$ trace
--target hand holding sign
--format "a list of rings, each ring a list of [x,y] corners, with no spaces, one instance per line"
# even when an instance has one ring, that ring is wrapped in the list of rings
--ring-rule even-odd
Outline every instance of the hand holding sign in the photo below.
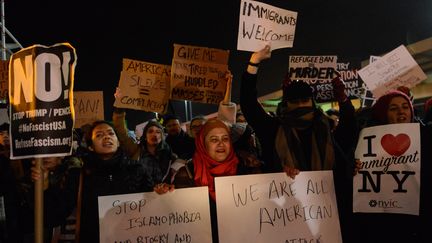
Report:
[[[115,99],[120,99],[124,96],[123,95],[121,91],[120,87],[116,87],[116,90],[114,94]]]
[[[284,171],[287,175],[288,176],[293,179],[295,179],[295,176],[299,174],[301,172],[297,169],[292,167],[286,166],[285,165],[283,169]]]
[[[266,45],[264,48],[257,52],[254,52],[251,57],[250,59],[250,63],[257,64],[258,64],[262,61],[271,57],[271,49],[270,45]]]
[[[346,101],[347,100],[347,96],[345,93],[345,84],[341,78],[340,79],[340,75],[336,75],[338,76],[332,79],[333,91],[334,98],[339,102],[341,103]]]

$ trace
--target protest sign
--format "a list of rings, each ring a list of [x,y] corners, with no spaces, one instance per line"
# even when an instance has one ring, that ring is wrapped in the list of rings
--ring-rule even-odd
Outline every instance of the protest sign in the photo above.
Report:
[[[140,61],[124,58],[123,61],[123,70],[122,70],[118,86],[121,91],[122,97],[115,100],[114,107],[126,108],[151,112],[165,113],[169,99],[170,81],[170,72],[171,66]]]
[[[337,70],[340,75],[340,77],[343,81],[345,85],[345,92],[348,98],[353,99],[360,99],[364,91],[366,85],[363,82],[357,72],[360,67],[360,62],[357,62],[343,58],[338,57],[337,62]]]
[[[74,91],[74,99],[75,121],[75,125],[74,123],[75,128],[79,128],[83,125],[92,123],[98,120],[104,120],[104,112],[103,91]]]
[[[275,7],[258,1],[242,0],[240,6],[239,23],[239,27],[237,45],[237,49],[241,50],[254,52],[263,49],[266,44],[269,44],[273,50],[282,48],[293,47],[295,33],[295,29],[297,21],[297,12],[287,10]]]
[[[332,171],[303,171],[293,180],[284,173],[277,173],[253,175],[220,177],[215,177],[216,193],[216,200],[219,236],[220,242],[330,242],[335,243],[342,242]]]
[[[177,189],[162,195],[152,192],[105,196],[98,197],[99,211],[100,242],[163,242],[167,243],[188,242],[212,242],[209,205],[208,187],[195,187],[191,188]]]
[[[229,50],[224,50],[204,47],[190,46],[174,44],[174,52],[171,69],[171,99],[180,100],[187,100],[201,103],[214,104],[218,105],[224,98],[227,84],[225,77],[228,67]]]
[[[390,90],[395,89],[400,86],[404,86],[411,88],[427,78],[426,75],[408,51],[405,46],[402,45],[371,63],[358,71],[359,75],[366,84],[373,94],[376,99],[386,93]]]
[[[9,60],[0,60],[0,102],[3,102],[8,100],[8,80],[9,64]]]
[[[8,111],[6,108],[0,108],[0,125],[4,123],[10,123]]]
[[[315,97],[314,97],[317,102],[326,102],[334,100],[333,93],[333,86],[331,82],[335,74],[334,70],[336,70],[337,66],[337,56],[289,56],[289,76],[291,80],[302,80],[306,82],[310,85],[314,92]]]
[[[420,172],[421,157],[420,142],[420,129],[418,123],[409,123],[405,124],[398,124],[386,125],[364,128],[360,134],[355,154],[357,159],[361,160],[361,168],[356,176],[354,176],[353,193],[353,212],[362,212],[399,213],[417,215],[419,214]]]
[[[72,136],[74,118],[73,99],[73,91],[74,71],[77,59],[75,50],[69,43],[62,43],[48,47],[40,45],[35,45],[21,50],[13,54],[10,60],[9,79],[9,88],[11,127],[11,159],[38,157],[65,156],[71,154]]]

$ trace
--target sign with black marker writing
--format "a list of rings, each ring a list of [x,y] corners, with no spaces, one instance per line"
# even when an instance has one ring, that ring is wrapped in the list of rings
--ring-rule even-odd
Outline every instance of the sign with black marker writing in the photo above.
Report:
[[[65,156],[71,154],[72,136],[74,119],[73,92],[74,71],[77,59],[75,50],[69,43],[62,43],[48,47],[40,45],[35,45],[21,50],[13,54],[10,60],[9,79],[9,90],[11,126],[11,159],[37,157]]]
[[[193,188],[177,189],[162,195],[152,192],[105,196],[98,197],[99,211],[100,242],[159,242],[172,243],[183,242],[187,243],[196,242],[212,242],[209,205],[208,187],[195,187]]]
[[[187,100],[195,102],[218,105],[223,99],[225,95],[226,87],[225,73],[228,69],[229,50],[225,50],[203,47],[174,44],[174,52],[171,69],[171,99],[180,100]]]
[[[284,173],[277,173],[253,175],[220,177],[215,177],[216,193],[216,198],[219,238],[220,242],[328,242],[337,243],[342,242],[332,171],[303,171],[293,180]]]
[[[402,213],[406,214],[419,215],[420,173],[420,160],[421,156],[420,143],[420,129],[418,123],[407,123],[405,124],[397,124],[377,126],[362,129],[359,138],[355,154],[357,159],[361,161],[361,168],[356,176],[354,176],[353,193],[353,212],[360,212]]]
[[[237,45],[237,50],[241,50],[254,52],[263,49],[266,44],[269,44],[273,50],[282,48],[293,47],[293,45],[297,20],[297,12],[292,11],[279,8],[258,1],[242,0],[240,6],[239,23],[239,27]]]
[[[169,99],[170,81],[170,72],[171,66],[146,62],[123,58],[123,67],[118,86],[121,91],[122,97],[115,100],[114,107],[126,108],[151,112],[165,113]]]
[[[75,128],[79,128],[85,124],[90,124],[95,121],[100,120],[104,120],[104,112],[103,91],[74,91]]]
[[[386,54],[358,71],[361,77],[373,94],[376,99],[386,93],[390,90],[395,89],[400,86],[404,86],[411,88],[415,86],[427,78],[427,76],[420,67],[404,45],[402,45]]]
[[[9,60],[0,60],[0,101],[7,101],[8,99],[8,76],[9,70],[8,72],[9,64]]]

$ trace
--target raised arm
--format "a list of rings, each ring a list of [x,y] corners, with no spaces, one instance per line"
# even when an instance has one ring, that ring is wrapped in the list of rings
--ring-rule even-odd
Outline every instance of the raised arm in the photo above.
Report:
[[[336,140],[345,152],[346,151],[353,149],[357,141],[356,140],[358,130],[357,125],[355,114],[355,109],[351,101],[347,96],[345,92],[345,86],[344,82],[340,79],[340,75],[338,75],[332,80],[333,90],[333,94],[338,103],[339,107],[339,122],[334,134]]]
[[[240,96],[240,103],[242,111],[248,123],[252,126],[259,136],[260,130],[262,130],[266,127],[267,130],[272,124],[272,120],[270,116],[263,108],[257,99],[257,75],[260,63],[265,60],[271,58],[271,48],[267,45],[261,50],[252,54],[249,60],[246,72],[242,76]],[[262,127],[263,129],[259,129]]]
[[[231,98],[232,82],[233,77],[232,73],[228,70],[225,75],[225,78],[227,82],[226,90],[224,98],[220,103],[218,109],[218,118],[222,120],[231,124],[234,124],[236,120],[237,106],[234,102],[231,102]]]
[[[128,132],[126,125],[126,113],[124,109],[119,108],[115,107],[114,110],[112,120],[113,118],[113,124],[119,140],[121,148],[125,151],[128,156],[134,159],[138,159],[139,157],[139,144],[135,143],[135,141],[130,137],[129,136],[127,132]],[[119,88],[118,89],[117,87],[116,92],[114,95],[116,99],[118,99],[122,96],[121,92]]]

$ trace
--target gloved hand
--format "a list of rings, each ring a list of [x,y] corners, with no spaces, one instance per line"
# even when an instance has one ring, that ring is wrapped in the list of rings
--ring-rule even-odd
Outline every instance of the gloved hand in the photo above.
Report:
[[[348,98],[346,94],[345,93],[345,85],[339,75],[338,76],[332,79],[333,91],[334,98],[339,102],[341,103],[345,102]]]
[[[282,84],[282,88],[284,88],[288,86],[288,85],[292,83],[292,81],[290,77],[290,73],[288,71],[285,76]]]

